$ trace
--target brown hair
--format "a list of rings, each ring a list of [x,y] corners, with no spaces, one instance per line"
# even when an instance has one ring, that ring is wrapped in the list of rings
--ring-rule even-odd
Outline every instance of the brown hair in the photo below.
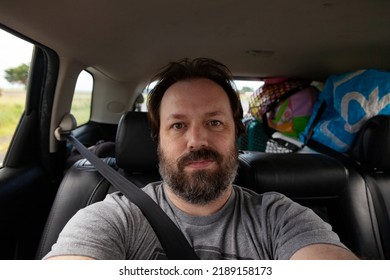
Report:
[[[205,78],[213,81],[222,87],[228,96],[232,111],[235,124],[236,134],[237,137],[244,133],[244,126],[242,122],[243,112],[239,96],[235,88],[230,70],[223,64],[214,60],[206,58],[199,58],[192,60],[186,58],[176,62],[171,62],[158,73],[151,81],[158,81],[156,85],[149,94],[147,106],[148,108],[148,116],[151,127],[151,134],[153,139],[157,141],[158,140],[160,125],[160,107],[161,101],[167,89],[176,82],[196,78]]]

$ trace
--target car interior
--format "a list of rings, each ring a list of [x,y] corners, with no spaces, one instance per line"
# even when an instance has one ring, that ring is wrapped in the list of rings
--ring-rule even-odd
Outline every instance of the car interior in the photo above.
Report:
[[[73,130],[72,134],[102,160],[140,188],[151,182],[160,180],[156,143],[152,140],[146,112],[135,109],[137,99],[150,84],[155,73],[169,62],[184,58],[210,57],[227,65],[236,80],[263,81],[271,77],[297,77],[323,84],[331,75],[364,69],[390,70],[389,1],[310,1],[264,0],[222,1],[141,1],[99,2],[88,0],[69,2],[13,0],[0,2],[0,28],[34,45],[29,74],[25,107],[0,170],[0,259],[42,259],[50,250],[67,221],[79,210],[104,198],[108,194],[116,190],[95,168],[65,141],[57,141],[55,132],[64,116],[70,112],[77,79],[81,71],[87,71],[93,78],[91,109],[88,121]],[[361,129],[351,151],[346,153],[337,152],[314,140],[307,141],[305,148],[297,152],[275,153],[249,149],[244,144],[239,150],[239,168],[235,183],[259,193],[271,191],[279,192],[312,209],[334,229],[343,243],[361,259],[374,260],[390,259],[390,166],[387,159],[390,154],[390,116],[378,115],[369,119]]]

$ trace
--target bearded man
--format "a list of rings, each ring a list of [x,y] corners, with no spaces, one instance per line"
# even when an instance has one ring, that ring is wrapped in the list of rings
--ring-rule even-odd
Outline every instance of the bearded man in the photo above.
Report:
[[[157,84],[149,95],[148,104],[148,114],[152,136],[158,144],[159,168],[163,181],[149,184],[143,189],[163,210],[179,228],[192,246],[200,259],[353,259],[357,258],[340,241],[336,233],[311,210],[296,203],[278,192],[258,194],[233,184],[237,173],[238,163],[237,137],[245,130],[241,121],[243,113],[239,97],[233,85],[231,73],[226,66],[214,60],[203,58],[191,60],[185,59],[168,65],[156,75]],[[57,259],[165,259],[166,255],[150,225],[139,209],[118,192],[107,196],[105,200],[94,204],[78,212],[65,228],[56,244],[46,258]]]

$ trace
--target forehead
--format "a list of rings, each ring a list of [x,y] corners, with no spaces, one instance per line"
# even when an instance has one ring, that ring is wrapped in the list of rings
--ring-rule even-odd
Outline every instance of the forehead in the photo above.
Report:
[[[219,111],[227,113],[232,111],[231,110],[230,102],[227,94],[223,88],[215,82],[208,79],[192,79],[190,80],[180,81],[170,86],[166,91],[162,99],[160,109],[160,114],[165,115],[170,113],[179,111],[185,113],[206,111]]]

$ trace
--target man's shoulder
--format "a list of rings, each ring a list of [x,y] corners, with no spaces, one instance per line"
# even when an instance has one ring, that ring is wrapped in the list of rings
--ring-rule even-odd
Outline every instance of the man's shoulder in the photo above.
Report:
[[[241,186],[235,185],[233,185],[234,188],[239,196],[244,197],[250,199],[279,199],[286,198],[286,196],[278,192],[271,191],[267,192],[259,193],[261,192],[256,192],[253,190]]]
[[[145,219],[142,212],[137,205],[133,203],[130,199],[120,192],[116,191],[107,195],[103,201],[95,203],[89,207],[91,212],[109,219],[122,220],[127,220],[131,216],[132,218],[140,221]],[[151,183],[145,186],[142,190],[150,196],[153,200],[157,201],[156,199],[161,197],[161,182],[154,182],[156,183]]]
[[[161,181],[156,181],[158,182],[153,182],[148,184],[143,188],[142,189],[145,193],[149,195],[153,200],[157,202],[161,200],[163,196],[163,185]]]
[[[160,192],[162,189],[162,181],[155,181],[157,182],[152,182],[147,184],[146,186],[142,188],[142,190],[148,193],[149,192]]]
[[[118,191],[108,194],[104,200],[104,202],[109,203],[129,204],[129,200],[125,195]],[[158,182],[153,182],[146,185],[146,186],[140,189],[143,190],[143,191],[153,198],[155,196],[161,193],[162,191],[162,182],[160,181],[156,181]]]
[[[294,202],[290,199],[284,195],[278,192],[272,192],[274,191],[268,192],[258,193],[250,189],[244,187],[236,186],[235,184],[234,188],[238,199],[241,203],[252,206],[257,207],[265,208],[274,207],[278,205],[285,205],[285,206],[294,204]]]
[[[135,204],[131,202],[132,201],[119,191],[116,191],[111,193],[107,194],[104,200],[93,204],[88,207],[92,210],[99,212],[104,212],[108,215],[111,213],[117,214],[120,213],[124,213],[126,216],[130,213],[137,213],[139,209]],[[152,199],[156,201],[156,197],[157,198],[161,197],[160,193],[162,192],[161,187],[161,182],[154,182],[147,185],[141,189],[149,195]]]

